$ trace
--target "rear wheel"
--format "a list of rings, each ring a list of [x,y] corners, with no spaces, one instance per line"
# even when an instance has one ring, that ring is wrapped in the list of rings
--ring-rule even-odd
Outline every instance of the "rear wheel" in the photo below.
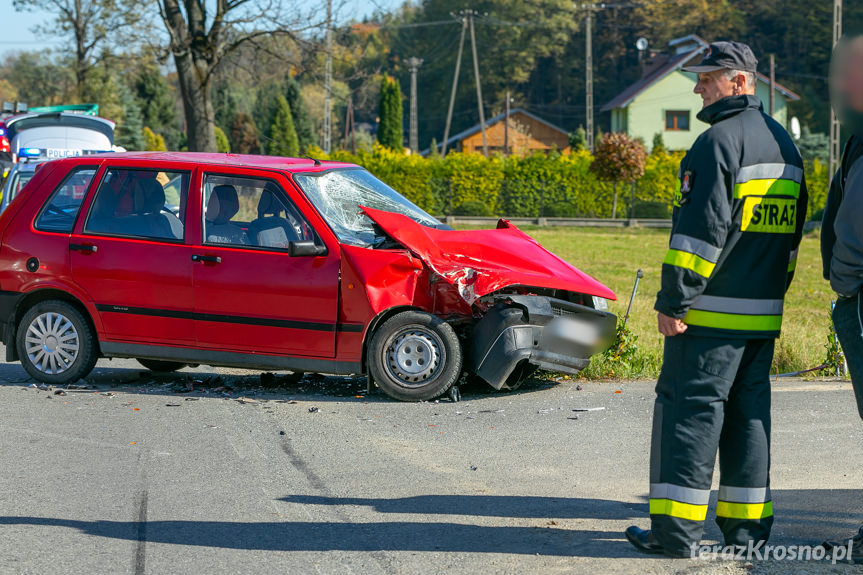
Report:
[[[178,362],[167,361],[138,358],[136,361],[149,370],[155,372],[160,372],[164,373],[173,372],[186,367],[186,364]]]
[[[391,397],[404,401],[422,401],[435,398],[445,393],[460,378],[462,367],[462,350],[458,338],[450,325],[438,318],[425,312],[408,311],[397,314],[383,323],[372,337],[368,352],[368,364],[370,373],[376,384]]]
[[[35,379],[46,384],[61,385],[72,383],[88,375],[92,370],[98,358],[97,342],[94,333],[84,316],[79,310],[67,302],[58,300],[49,300],[38,303],[26,312],[18,326],[16,334],[16,346],[23,368]]]

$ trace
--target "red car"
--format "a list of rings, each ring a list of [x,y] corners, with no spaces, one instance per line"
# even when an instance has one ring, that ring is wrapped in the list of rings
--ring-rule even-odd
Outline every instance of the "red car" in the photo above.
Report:
[[[608,347],[617,319],[604,309],[611,290],[551,253],[503,219],[494,230],[460,231],[449,229],[359,166],[306,159],[193,153],[124,153],[63,159],[45,163],[0,217],[0,317],[8,361],[20,360],[29,374],[40,382],[61,385],[86,377],[99,357],[137,358],[147,368],[168,372],[192,364],[344,374],[368,374],[385,393],[400,400],[426,400],[446,393],[466,371],[498,388],[513,387],[538,367],[574,374],[588,365],[591,355]]]

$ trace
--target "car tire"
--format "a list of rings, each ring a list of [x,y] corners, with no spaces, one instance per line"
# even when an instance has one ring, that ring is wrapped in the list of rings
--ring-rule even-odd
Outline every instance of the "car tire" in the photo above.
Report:
[[[73,383],[87,376],[93,369],[98,358],[98,347],[94,331],[82,313],[75,307],[67,302],[58,300],[48,300],[36,304],[25,313],[18,325],[16,335],[16,348],[23,367],[31,377],[45,384],[62,385]]]
[[[452,327],[442,320],[428,313],[416,311],[406,311],[398,314],[385,321],[374,333],[368,348],[367,362],[370,375],[379,388],[391,397],[403,401],[423,401],[433,399],[447,392],[458,380],[462,371],[463,356],[460,342]]]
[[[180,370],[186,366],[186,364],[178,362],[138,358],[136,361],[142,365],[142,366],[151,371],[161,373],[168,373]]]

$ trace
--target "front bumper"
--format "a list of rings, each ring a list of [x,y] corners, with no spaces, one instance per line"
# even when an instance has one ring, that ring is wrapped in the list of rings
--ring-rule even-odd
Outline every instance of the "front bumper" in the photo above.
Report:
[[[617,319],[613,314],[562,300],[544,296],[502,295],[496,305],[479,320],[473,330],[467,364],[468,370],[476,374],[497,390],[516,383],[527,364],[549,370],[575,374],[588,366],[591,356],[608,348],[614,337]]]

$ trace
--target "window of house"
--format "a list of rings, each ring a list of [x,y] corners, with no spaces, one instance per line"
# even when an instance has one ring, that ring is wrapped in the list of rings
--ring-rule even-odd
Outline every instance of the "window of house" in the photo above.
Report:
[[[690,127],[690,111],[666,111],[666,131],[689,131]]]
[[[182,240],[184,235],[183,223],[190,178],[189,172],[172,172],[155,170],[111,168],[106,172],[95,197],[85,229],[85,233],[177,241]]]

